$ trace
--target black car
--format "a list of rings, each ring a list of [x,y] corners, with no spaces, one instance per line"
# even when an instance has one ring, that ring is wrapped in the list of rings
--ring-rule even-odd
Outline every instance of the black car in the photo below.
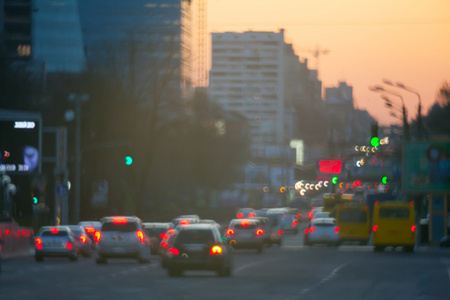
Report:
[[[167,251],[168,253],[167,266],[169,277],[181,276],[185,270],[205,270],[216,271],[220,277],[230,276],[232,271],[232,265],[231,248],[226,242],[222,242],[219,230],[216,225],[204,224],[193,224],[178,227],[173,243],[171,243]]]

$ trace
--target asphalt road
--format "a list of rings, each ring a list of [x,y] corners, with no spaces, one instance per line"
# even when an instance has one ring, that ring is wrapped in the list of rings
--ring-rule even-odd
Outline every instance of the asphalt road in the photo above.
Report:
[[[109,260],[108,265],[96,265],[93,258],[80,258],[78,262],[71,262],[67,259],[46,259],[41,263],[36,263],[32,257],[15,258],[4,261],[3,272],[0,276],[0,299],[180,299],[367,299],[450,299],[450,251],[424,251],[408,254],[398,251],[390,251],[375,254],[369,246],[344,245],[337,248],[323,246],[303,247],[301,241],[303,234],[297,235],[286,235],[281,248],[276,246],[266,249],[263,254],[257,254],[253,251],[235,251],[233,276],[229,278],[220,278],[213,272],[185,272],[185,276],[178,278],[169,278],[166,271],[160,267],[159,257],[154,256],[150,265],[142,265],[132,260]]]

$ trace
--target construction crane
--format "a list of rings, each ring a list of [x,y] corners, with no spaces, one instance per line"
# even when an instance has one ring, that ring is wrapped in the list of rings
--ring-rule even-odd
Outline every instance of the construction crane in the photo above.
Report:
[[[315,60],[315,68],[317,71],[318,73],[319,69],[319,57],[322,55],[327,55],[330,51],[331,50],[321,48],[319,45],[315,45],[317,46],[313,49],[300,49],[300,52],[310,53],[314,56]]]
[[[198,34],[197,41],[197,86],[201,87],[205,87],[207,83],[206,56],[206,38],[207,32],[206,34],[207,28],[207,0],[198,0],[197,21],[197,30]]]

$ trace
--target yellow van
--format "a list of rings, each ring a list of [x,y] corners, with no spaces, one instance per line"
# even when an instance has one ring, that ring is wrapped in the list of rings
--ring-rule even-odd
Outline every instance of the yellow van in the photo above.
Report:
[[[373,212],[372,228],[372,232],[374,251],[383,251],[386,246],[403,246],[404,252],[413,252],[415,243],[415,231],[416,229],[414,208],[410,203],[402,202],[381,202],[375,204]]]
[[[370,220],[368,208],[358,203],[346,203],[339,205],[339,206],[336,212],[336,218],[337,224],[340,229],[340,241],[354,241],[358,242],[362,245],[366,245],[370,238]]]

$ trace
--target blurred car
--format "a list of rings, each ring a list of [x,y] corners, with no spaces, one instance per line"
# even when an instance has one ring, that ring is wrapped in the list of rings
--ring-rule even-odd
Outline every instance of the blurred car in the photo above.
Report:
[[[169,227],[175,229],[176,227],[180,225],[184,225],[195,224],[199,222],[199,220],[198,218],[187,215],[189,217],[183,217],[185,216],[174,218],[171,222],[171,226]]]
[[[237,219],[250,218],[254,217],[256,216],[256,212],[255,209],[251,208],[240,208],[237,212],[236,217]]]
[[[314,244],[325,244],[339,246],[339,232],[340,228],[336,224],[336,220],[333,218],[318,218],[311,221],[311,226],[305,229],[304,241],[304,245],[310,246]]]
[[[267,216],[271,217],[272,219],[277,218],[280,229],[281,230],[285,233],[292,232],[296,234],[297,234],[298,230],[297,225],[298,227],[299,220],[298,222],[297,215],[298,211],[296,209],[286,208],[272,208],[274,209],[269,209],[267,212]]]
[[[72,231],[75,237],[78,241],[80,254],[81,254],[85,257],[91,257],[92,253],[92,241],[88,236],[85,231],[84,227],[79,225],[68,225],[68,226]]]
[[[222,242],[219,230],[216,225],[204,224],[194,224],[181,227],[179,227],[178,232],[174,237],[173,243],[168,250],[168,255],[167,266],[169,276],[181,276],[184,270],[205,270],[216,271],[220,277],[231,276],[232,268],[232,261],[230,248],[226,242]]]
[[[161,242],[165,236],[169,228],[169,223],[167,222],[145,222],[144,224],[143,222],[143,227],[149,239],[152,254],[159,254],[160,250],[160,246]]]
[[[168,251],[170,249],[173,247],[173,243],[175,239],[176,233],[177,235],[177,230],[172,229],[174,228],[169,228],[161,242],[159,250],[159,254],[161,259],[161,267],[163,268],[167,268],[167,264],[170,255]]]
[[[94,241],[94,237],[96,232],[100,230],[101,226],[101,222],[97,221],[82,221],[77,224],[84,227],[86,233],[91,240],[92,241]],[[97,243],[92,243],[92,247],[95,248],[96,244]]]
[[[297,225],[298,227],[298,220],[296,217],[296,215],[289,214],[285,214],[280,217],[279,218],[279,226],[281,230],[285,233],[291,232],[292,233],[297,234],[298,230]]]
[[[139,263],[149,263],[151,253],[150,244],[144,232],[142,222],[138,217],[122,216],[116,216],[112,217],[105,217],[101,219],[102,225],[100,231],[97,231],[94,239],[97,244],[96,255],[96,264],[102,264],[107,263],[107,259],[112,258],[128,258],[137,259]]]
[[[265,240],[265,233],[258,219],[246,219],[233,219],[230,223],[225,236],[229,244],[235,249],[256,249],[258,253],[262,253]]]
[[[282,240],[282,234],[284,234],[284,231],[280,229],[278,218],[260,217],[251,218],[258,220],[261,224],[261,228],[263,228],[264,232],[264,243],[269,247],[274,244],[281,246]]]
[[[71,230],[68,226],[59,226],[57,227],[45,226],[40,228],[35,238],[35,261],[42,262],[44,257],[64,257],[68,258],[72,261],[77,261],[78,257],[79,248],[79,244],[77,239]]]

